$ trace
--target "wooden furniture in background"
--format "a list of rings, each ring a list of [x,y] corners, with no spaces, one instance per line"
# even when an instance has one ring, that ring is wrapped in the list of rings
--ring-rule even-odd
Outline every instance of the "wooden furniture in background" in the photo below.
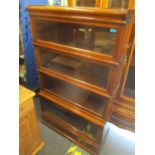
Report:
[[[44,145],[44,144],[41,139],[40,135],[37,121],[36,117],[35,108],[34,110],[33,96],[35,96],[35,93],[22,86],[19,86],[19,96],[20,94],[19,103],[19,117],[20,115],[19,122],[19,139],[20,151],[20,155],[35,155]]]
[[[30,17],[30,21],[33,38],[33,44],[35,47],[35,55],[38,68],[40,83],[40,98],[42,113],[42,118],[44,123],[56,131],[79,145],[93,154],[97,154],[99,150],[105,125],[111,114],[113,109],[112,102],[116,97],[120,84],[121,77],[126,60],[128,45],[131,33],[134,13],[134,10],[121,9],[77,8],[38,6],[29,6],[27,7]]]
[[[130,66],[131,56],[132,58],[134,54],[133,55],[134,41],[134,26],[133,24],[132,35],[132,36],[130,40],[130,47],[128,51],[127,60],[124,69],[121,79],[121,82],[117,97],[113,100],[114,108],[113,114],[112,115],[109,121],[122,128],[128,129],[129,130],[134,131],[135,121],[135,108],[134,89],[135,78],[134,80],[135,72],[135,66],[132,62]],[[97,1],[91,0],[68,0],[68,4],[69,6],[80,7],[97,7],[111,9],[121,8],[125,8],[134,9],[135,7],[135,0],[95,0]],[[127,92],[131,94],[133,95],[131,96],[125,95]],[[130,87],[130,89],[127,88]],[[127,79],[127,83],[126,81]]]
[[[133,9],[135,4],[135,0],[68,0],[68,6],[81,7],[93,7],[108,8],[116,8],[114,9],[118,8],[116,9],[121,8],[126,8]]]
[[[133,131],[134,131],[135,123],[135,98],[134,94],[135,88],[134,89],[135,77],[134,79],[135,73],[135,66],[131,61],[131,57],[133,61],[134,58],[132,58],[134,55],[134,28],[135,30],[134,25],[133,23],[132,35],[129,44],[130,44],[130,48],[128,49],[127,60],[124,69],[121,79],[121,82],[117,97],[113,101],[114,107],[115,107],[112,115],[109,121],[110,121],[120,127],[123,128]],[[68,4],[69,6],[80,7],[97,7],[111,9],[125,8],[134,9],[135,7],[135,0],[68,0],[69,3]]]
[[[132,33],[132,34],[130,38],[130,47],[127,54],[127,59],[125,67],[124,65],[124,70],[121,78],[121,82],[119,90],[116,98],[113,102],[115,106],[115,110],[114,110],[112,115],[110,119],[110,121],[122,128],[124,128],[133,131],[135,130],[135,59],[135,31],[134,33],[135,28],[133,24]]]

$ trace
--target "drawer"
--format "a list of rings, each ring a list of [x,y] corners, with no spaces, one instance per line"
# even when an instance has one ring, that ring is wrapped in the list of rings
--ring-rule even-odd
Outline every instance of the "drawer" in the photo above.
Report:
[[[99,63],[91,61],[91,60],[78,57],[77,56],[75,57],[61,53],[61,52],[54,50],[50,50],[42,48],[37,48],[36,52],[39,57],[40,66],[46,69],[47,69],[53,73],[54,72],[62,74],[64,76],[69,78],[70,76],[75,81],[79,81],[82,83],[86,83],[86,85],[91,85],[95,87],[99,87],[99,88],[104,90],[107,89],[108,85],[108,80],[110,73],[111,68],[109,66]]]
[[[91,52],[101,55],[113,56],[116,51],[116,42],[119,32],[119,28],[118,26],[110,25],[96,26],[92,26],[75,23],[67,23],[52,21],[44,19],[35,18],[34,21],[35,26],[36,30],[35,35],[34,37],[39,40],[43,40],[43,41],[55,43],[59,45],[64,45],[64,47],[70,47],[70,49],[74,49],[75,48],[83,50],[88,53],[88,51]]]

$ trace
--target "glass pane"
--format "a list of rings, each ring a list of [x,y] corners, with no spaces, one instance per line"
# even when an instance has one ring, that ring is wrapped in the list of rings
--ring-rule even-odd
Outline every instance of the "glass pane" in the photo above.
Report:
[[[50,41],[56,43],[70,46],[79,48],[81,49],[90,50],[98,53],[112,55],[115,42],[116,35],[117,33],[117,29],[100,27],[86,26],[77,24],[63,23],[53,22],[40,20],[36,20],[37,36],[38,39],[46,41]]]
[[[132,98],[135,98],[135,66],[133,65],[131,65],[129,70],[127,79],[126,84],[124,90],[124,95]]]
[[[96,0],[76,0],[76,6],[85,7],[95,7]]]
[[[41,98],[41,102],[43,106],[44,110],[44,111],[48,112],[53,116],[62,121],[65,123],[66,123],[75,128],[76,128],[84,133],[91,138],[95,140],[97,140],[97,136],[99,127],[96,125],[84,119],[79,116],[67,111],[68,110],[63,109],[58,106],[57,106],[49,101],[45,99]]]
[[[82,139],[75,133],[69,131],[68,129],[64,128],[61,127],[60,124],[57,124],[50,119],[48,118],[50,117],[47,117],[43,116],[43,120],[51,126],[58,131],[59,131],[67,136],[68,136],[74,140],[80,142],[80,144],[84,145],[85,147],[91,150],[96,153],[98,150],[95,146],[91,145],[87,142],[86,142]]]
[[[53,94],[69,102],[81,107],[81,106],[87,109],[88,110],[93,112],[98,115],[103,116],[104,112],[105,102],[104,98],[100,96],[88,91],[75,86],[65,82],[51,78],[45,75],[43,75],[44,83],[44,89],[46,89],[50,91]]]
[[[108,6],[109,5],[108,7],[111,8],[128,8],[129,0],[109,0]]]
[[[41,64],[44,67],[57,72],[70,76],[74,78],[97,86],[102,88],[106,88],[108,79],[109,72],[109,68],[106,66],[89,61],[87,59],[83,59],[81,58],[68,56],[55,51],[51,51],[43,49],[40,49],[39,52]]]

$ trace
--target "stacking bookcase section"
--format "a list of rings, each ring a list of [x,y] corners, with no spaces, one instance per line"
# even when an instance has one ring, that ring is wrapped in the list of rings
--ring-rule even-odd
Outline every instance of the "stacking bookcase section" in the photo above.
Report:
[[[117,94],[124,65],[126,61],[127,50],[130,44],[129,41],[133,18],[134,18],[134,11],[126,9],[112,9],[82,8],[39,6],[28,6],[28,8],[33,39],[33,44],[35,48],[35,55],[39,73],[40,87],[41,105],[43,122],[53,129],[60,133],[93,154],[97,154],[103,137],[103,130],[107,121],[113,110],[112,101]]]
[[[112,67],[109,67],[109,66],[102,63],[95,62],[90,59],[86,59],[81,57],[75,57],[71,55],[67,54],[63,54],[63,53],[59,51],[46,49],[42,48],[36,48],[35,52],[38,56],[40,67],[39,71],[44,73],[48,73],[50,76],[69,82],[81,87],[95,92],[99,94],[110,98],[109,94],[110,90],[111,82],[108,80],[111,75],[117,70]],[[111,87],[116,87],[117,82],[116,81],[112,84],[115,85]]]
[[[110,115],[112,111],[112,106],[108,99],[105,98],[99,95],[98,95],[86,90],[73,85],[50,77],[44,74],[40,74],[41,79],[44,81],[40,95],[54,102],[60,106],[68,110],[72,111],[78,115],[100,126],[103,126]]]
[[[56,22],[40,19],[36,19],[36,22],[35,20],[37,31],[36,29],[37,34],[37,38],[40,40],[48,41],[49,42],[53,42],[57,44],[61,44],[65,46],[68,46],[86,50],[92,51],[96,53],[111,55],[113,55],[114,46],[116,45],[116,39],[118,31],[118,29],[109,27],[98,27],[85,25],[68,23]]]
[[[36,6],[29,6],[28,8],[31,19],[31,23],[33,38],[34,42],[39,42],[43,45],[50,42],[49,46],[52,47],[53,45],[58,48],[66,48],[70,51],[73,51],[80,54],[91,55],[99,59],[104,57],[104,61],[118,61],[125,56],[128,46],[128,41],[132,26],[131,23],[134,17],[133,10],[117,9],[103,9],[91,8],[93,9],[87,8],[72,8],[54,7],[42,6],[44,7]]]
[[[40,102],[43,110],[42,115],[44,123],[51,127],[53,129],[57,131],[67,137],[68,137],[73,141],[78,144],[82,143],[85,149],[93,153],[98,151],[100,145],[99,145],[102,139],[102,135],[101,137],[104,128],[96,125],[95,124],[90,122],[75,114],[58,106],[54,103],[43,97],[40,97]]]
[[[83,82],[92,84],[105,89],[107,88],[107,84],[109,72],[109,67],[106,66],[101,64],[95,63],[89,60],[90,59],[85,59],[77,57],[66,55],[57,51],[50,51],[46,49],[39,49],[39,56],[41,64],[41,66],[52,71],[53,71],[66,75]]]

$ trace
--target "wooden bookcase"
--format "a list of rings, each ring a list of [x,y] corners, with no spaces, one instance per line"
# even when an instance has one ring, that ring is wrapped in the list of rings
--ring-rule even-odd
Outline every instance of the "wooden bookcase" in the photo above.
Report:
[[[128,129],[129,130],[134,131],[135,125],[135,93],[134,87],[135,79],[134,80],[135,72],[135,65],[132,63],[134,58],[134,25],[133,23],[132,35],[130,41],[130,47],[128,50],[127,59],[121,79],[121,82],[117,97],[113,101],[114,106],[114,110],[112,115],[109,121],[122,128]],[[130,9],[134,9],[135,7],[135,0],[68,0],[68,6],[77,7],[95,7],[99,8],[116,9],[126,8]],[[131,65],[130,63],[131,61]],[[130,92],[130,96],[129,94]]]
[[[54,7],[46,6],[28,6],[27,9],[30,16],[30,21],[33,38],[33,44],[35,47],[35,54],[40,84],[40,98],[42,113],[42,118],[44,123],[56,131],[82,147],[93,154],[97,154],[99,150],[105,125],[113,110],[112,102],[116,97],[120,84],[121,76],[125,65],[129,42],[132,29],[132,24],[134,16],[134,10],[122,9],[110,9],[88,8]]]
[[[131,32],[130,43],[130,48],[128,49],[127,56],[127,60],[122,73],[120,85],[117,96],[116,97],[114,101],[113,99],[113,104],[115,107],[112,115],[110,119],[110,121],[114,123],[120,127],[123,128],[133,131],[135,130],[135,34],[134,30],[135,30],[134,24],[133,23],[132,34]]]

